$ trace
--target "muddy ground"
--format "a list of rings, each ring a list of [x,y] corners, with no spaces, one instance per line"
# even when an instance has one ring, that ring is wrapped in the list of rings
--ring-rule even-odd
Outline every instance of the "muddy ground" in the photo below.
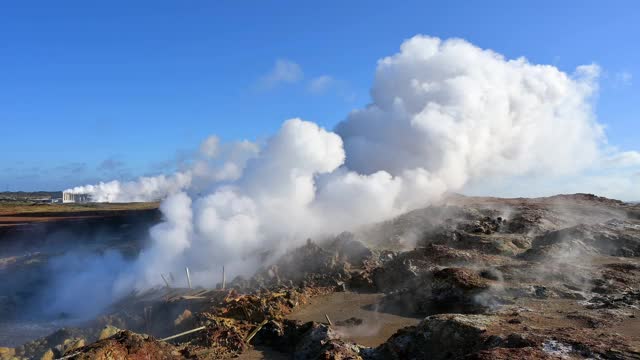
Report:
[[[184,289],[175,284],[127,297],[100,316],[79,326],[60,329],[47,336],[16,346],[0,348],[0,359],[26,358],[109,359],[218,359],[222,358],[368,359],[640,359],[640,206],[588,195],[578,194],[535,199],[472,198],[453,195],[441,204],[413,211],[391,220],[326,239],[315,239],[283,256],[277,263],[266,266],[250,279],[233,279],[222,289]],[[29,266],[34,256],[4,260],[0,274],[5,279]],[[5,299],[4,314],[18,312],[20,305]],[[124,246],[115,240],[101,246]]]

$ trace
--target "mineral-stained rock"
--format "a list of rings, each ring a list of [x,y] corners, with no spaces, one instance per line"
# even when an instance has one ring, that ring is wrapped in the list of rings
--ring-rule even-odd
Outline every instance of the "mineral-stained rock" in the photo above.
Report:
[[[489,350],[485,350],[474,353],[465,357],[464,360],[510,360],[514,359],[523,360],[533,360],[554,359],[558,359],[558,357],[552,356],[537,348],[527,347],[521,348],[494,348]]]

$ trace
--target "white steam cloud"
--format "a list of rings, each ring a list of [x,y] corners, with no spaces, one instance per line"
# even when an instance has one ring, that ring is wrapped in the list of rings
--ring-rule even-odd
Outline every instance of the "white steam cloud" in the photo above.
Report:
[[[507,60],[497,53],[476,47],[466,41],[457,39],[442,41],[436,38],[417,36],[403,43],[400,53],[380,60],[372,91],[373,103],[364,109],[353,113],[336,129],[343,138],[348,156],[346,166],[353,170],[367,174],[382,169],[396,175],[407,169],[424,169],[454,189],[462,187],[470,178],[492,175],[509,176],[528,173],[573,172],[591,164],[599,155],[599,144],[603,135],[600,127],[595,121],[589,101],[596,88],[595,80],[600,70],[594,65],[580,66],[572,78],[551,65],[531,65],[525,59]]]
[[[481,49],[461,39],[445,40],[418,35],[402,44],[400,52],[379,61],[372,90],[372,103],[364,109],[353,112],[330,133],[311,122],[295,119],[286,121],[278,132],[262,145],[246,142],[226,146],[211,137],[201,147],[201,157],[188,171],[168,177],[145,178],[129,183],[111,182],[72,190],[91,194],[96,201],[136,201],[168,196],[160,206],[166,221],[151,229],[152,246],[144,250],[132,268],[116,280],[117,293],[161,284],[160,273],[180,273],[188,264],[195,284],[212,286],[219,277],[220,266],[225,265],[230,275],[251,274],[260,264],[258,254],[270,249],[273,257],[309,237],[340,231],[387,218],[434,201],[446,192],[459,190],[471,181],[541,174],[566,174],[582,170],[603,157],[604,136],[590,106],[590,98],[597,90],[598,67],[594,65],[580,66],[572,76],[552,66],[531,64],[524,59],[508,60],[493,51]]]

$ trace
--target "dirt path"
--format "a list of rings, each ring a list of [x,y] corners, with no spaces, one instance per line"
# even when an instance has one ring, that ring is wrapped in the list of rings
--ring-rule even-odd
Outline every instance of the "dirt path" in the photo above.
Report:
[[[366,346],[377,346],[384,342],[399,329],[408,326],[416,325],[421,319],[407,315],[400,315],[374,311],[383,294],[365,294],[349,292],[341,292],[311,299],[310,303],[305,305],[288,316],[289,319],[307,321],[326,322],[325,313],[329,316],[333,323],[355,317],[363,320],[363,324],[352,327],[346,327],[334,326],[336,330],[341,333],[343,338]]]
[[[246,351],[236,358],[238,360],[260,360],[264,359],[277,360],[283,359],[281,360],[291,359],[291,355],[272,350],[267,348],[254,348]]]

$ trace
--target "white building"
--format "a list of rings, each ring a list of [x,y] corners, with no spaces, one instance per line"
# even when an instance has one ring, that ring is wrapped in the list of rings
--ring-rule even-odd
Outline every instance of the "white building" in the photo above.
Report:
[[[69,192],[63,192],[63,196],[62,201],[64,203],[86,203],[91,201],[90,195],[88,194],[76,194]]]

